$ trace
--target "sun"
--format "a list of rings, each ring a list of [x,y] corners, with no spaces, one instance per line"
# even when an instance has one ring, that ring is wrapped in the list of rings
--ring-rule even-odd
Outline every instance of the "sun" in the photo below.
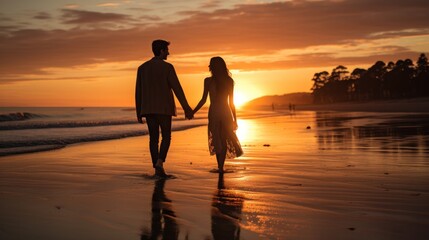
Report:
[[[239,108],[245,104],[246,102],[250,100],[248,96],[247,96],[241,92],[240,91],[236,91],[235,93],[234,91],[234,105],[238,108]]]

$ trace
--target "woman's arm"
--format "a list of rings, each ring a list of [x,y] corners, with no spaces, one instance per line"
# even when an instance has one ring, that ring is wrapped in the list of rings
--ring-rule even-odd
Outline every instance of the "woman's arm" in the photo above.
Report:
[[[195,114],[206,102],[208,94],[209,82],[209,78],[206,78],[204,81],[204,86],[203,95],[200,101],[196,107],[194,108],[193,113]]]

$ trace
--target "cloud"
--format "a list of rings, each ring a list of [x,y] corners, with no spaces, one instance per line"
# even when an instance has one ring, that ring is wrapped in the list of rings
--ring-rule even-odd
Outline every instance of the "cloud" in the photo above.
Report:
[[[420,29],[429,27],[429,23],[426,16],[429,11],[429,2],[421,1],[411,1],[405,5],[399,0],[390,1],[388,5],[383,1],[378,0],[372,1],[365,0],[355,1],[350,0],[341,2],[307,2],[303,1],[298,4],[290,2],[250,5],[242,5],[232,10],[218,10],[212,13],[200,13],[169,27],[165,30],[173,36],[179,36],[180,40],[187,37],[186,32],[192,38],[193,44],[188,44],[187,52],[196,47],[197,51],[208,46],[220,48],[235,49],[239,51],[268,51],[286,48],[293,48],[336,43],[342,43],[356,39],[367,39],[369,34],[388,31],[400,31],[406,29]]]
[[[7,77],[2,77],[1,80],[0,84],[5,84],[17,82],[34,81],[73,81],[78,80],[87,81],[91,81],[96,80],[100,78],[99,76],[93,76],[73,77],[56,77],[58,76],[52,77],[48,77],[44,76],[40,77],[16,76],[5,76]]]
[[[120,5],[121,4],[117,3],[107,2],[108,3],[103,3],[97,4],[97,6],[104,7],[116,7]]]
[[[0,21],[3,21],[1,22],[6,21],[12,21],[14,20],[8,17],[3,17],[1,14],[0,16]]]
[[[218,0],[209,0],[205,2],[201,5],[201,8],[205,9],[210,8],[219,8],[217,7],[221,6],[222,1]]]
[[[68,4],[64,6],[64,8],[71,9],[75,9],[81,7],[77,4]]]
[[[391,31],[379,32],[371,34],[368,35],[369,38],[389,38],[396,37],[409,36],[424,35],[428,35],[429,33],[429,25],[428,28],[420,29],[408,29],[397,31]]]
[[[387,62],[391,61],[395,62],[399,59],[411,58],[414,62],[420,54],[406,49],[397,49],[397,51],[376,53],[369,56],[365,56],[359,55],[355,56],[351,55],[340,55],[330,52],[307,53],[292,55],[287,58],[273,59],[265,61],[262,60],[257,57],[250,57],[247,59],[241,56],[239,57],[231,55],[222,55],[227,62],[230,69],[245,71],[272,70],[281,70],[305,68],[325,68],[329,72],[333,66],[343,65],[347,67],[358,66],[363,67],[374,64],[377,61],[382,61]],[[216,55],[211,55],[206,57],[198,62],[175,64],[182,74],[190,74],[207,72],[207,65],[210,58]],[[204,62],[202,65],[200,61]],[[264,57],[263,59],[268,59]]]
[[[1,35],[7,36],[9,31],[10,32],[11,32],[19,28],[19,26],[17,25],[0,25],[0,35]],[[1,40],[1,36],[0,38]]]
[[[90,11],[70,9],[62,9],[63,15],[62,14],[63,22],[63,23],[68,24],[85,24],[92,23],[113,22],[122,22],[130,20],[130,18],[128,15],[113,13],[106,13]]]
[[[70,30],[34,30],[30,29],[18,30],[9,33],[9,36],[0,35],[0,42],[5,44],[0,44],[0,52],[3,59],[0,68],[0,76],[7,74],[43,74],[45,68],[52,67],[70,67],[83,65],[100,62],[107,62],[126,61],[132,59],[139,59],[150,56],[150,50],[141,51],[151,44],[151,40],[154,36],[150,35],[146,32],[139,29],[111,30],[105,29],[83,29],[75,28]]]
[[[200,11],[194,10],[190,10],[186,11],[180,11],[176,13],[179,15],[186,16],[190,16],[195,15],[201,13]]]
[[[343,64],[363,63],[365,59],[371,63],[374,59],[370,56],[386,57],[395,60],[399,57],[414,57],[415,52],[407,48],[402,50],[400,45],[392,45],[391,52],[379,54],[375,48],[361,55],[351,53],[347,56],[335,55],[336,51],[307,55],[304,60],[297,57],[290,59],[281,58],[277,61],[265,63],[261,55],[268,56],[272,55],[272,59],[278,59],[277,52],[291,49],[305,49],[311,47],[362,43],[406,36],[412,37],[428,33],[429,23],[427,16],[429,9],[429,1],[423,0],[393,0],[387,3],[381,0],[345,0],[341,1],[299,1],[263,4],[239,5],[232,9],[222,9],[211,12],[194,12],[186,18],[174,23],[147,24],[134,22],[131,16],[123,14],[95,12],[72,9],[62,9],[64,22],[68,24],[87,24],[111,22],[123,22],[127,28],[116,29],[96,28],[91,29],[73,28],[68,30],[16,29],[3,29],[8,34],[0,34],[0,52],[3,59],[0,68],[0,74],[41,73],[48,67],[69,67],[94,63],[101,59],[105,62],[113,62],[143,60],[151,57],[150,43],[154,39],[163,38],[172,42],[171,51],[172,56],[200,52],[207,52],[240,57],[233,63],[234,67],[246,69],[255,68],[283,68],[311,66],[337,62]],[[185,68],[186,72],[200,71],[189,63]]]
[[[371,65],[378,61],[382,61],[387,62],[391,61],[395,62],[399,59],[403,59],[410,58],[414,61],[418,58],[419,54],[411,51],[403,51],[399,52],[394,52],[390,53],[376,54],[369,56],[354,56],[340,57],[330,53],[308,54],[296,55],[293,60],[276,61],[263,63],[257,61],[247,62],[236,62],[230,65],[232,69],[249,70],[275,70],[284,69],[307,68],[325,67],[327,71],[331,71],[330,67],[335,66],[342,65],[346,67],[360,65],[358,66],[365,67],[362,65]]]
[[[163,20],[161,18],[157,16],[144,15],[139,18],[143,20],[155,21],[159,21]]]
[[[51,15],[48,13],[44,12],[40,12],[32,18],[42,20],[52,19]]]
[[[128,10],[135,11],[139,11],[143,12],[147,11],[151,11],[153,9],[142,7],[130,7],[126,9]]]

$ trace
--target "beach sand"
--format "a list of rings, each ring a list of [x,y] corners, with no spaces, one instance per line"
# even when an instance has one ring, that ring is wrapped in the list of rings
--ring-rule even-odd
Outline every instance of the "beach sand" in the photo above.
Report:
[[[327,104],[321,104],[299,105],[296,106],[296,110],[307,111],[343,111],[376,112],[429,112],[429,98],[413,98],[411,99],[399,99],[387,100],[355,102],[346,102]]]
[[[216,159],[209,155],[207,147],[207,130],[205,126],[172,133],[172,142],[165,166],[167,172],[175,177],[164,181],[153,179],[148,146],[148,136],[73,145],[54,151],[0,157],[0,239],[290,239],[429,239],[429,135],[411,134],[406,136],[374,134],[369,137],[364,133],[369,128],[355,128],[370,123],[376,124],[384,118],[363,117],[361,113],[345,122],[343,117],[320,116],[311,111],[294,115],[240,120],[238,134],[245,153],[243,157],[227,161],[227,172],[223,177],[209,171],[216,167]]]

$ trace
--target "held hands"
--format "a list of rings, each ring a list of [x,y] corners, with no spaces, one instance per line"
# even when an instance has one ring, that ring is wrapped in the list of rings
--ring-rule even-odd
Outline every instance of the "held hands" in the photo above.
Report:
[[[190,109],[185,110],[185,115],[186,119],[190,120],[193,119],[194,115],[194,111],[193,113],[192,109],[188,108]]]
[[[193,118],[196,112],[198,111],[196,107],[195,109],[191,110],[193,109],[188,109],[190,110],[191,118],[186,117],[188,118],[186,119],[190,119],[189,120]]]

